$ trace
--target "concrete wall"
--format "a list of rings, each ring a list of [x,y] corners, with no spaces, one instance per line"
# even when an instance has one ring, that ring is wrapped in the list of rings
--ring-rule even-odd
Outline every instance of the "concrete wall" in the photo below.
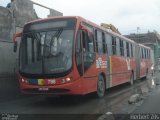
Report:
[[[10,13],[9,10],[0,6],[0,40],[2,41],[6,40],[4,41],[8,41],[12,39],[11,38],[13,34],[13,31],[12,24],[13,26],[12,22],[12,18]]]
[[[17,0],[15,1],[17,8],[18,9],[14,12],[14,16],[16,20],[16,26],[23,27],[25,23],[26,23],[33,20],[38,19],[37,13],[36,15],[34,8],[33,7],[33,3],[29,0]]]
[[[49,13],[48,17],[57,16],[63,16],[63,13],[59,12],[55,10],[50,10],[50,15]]]

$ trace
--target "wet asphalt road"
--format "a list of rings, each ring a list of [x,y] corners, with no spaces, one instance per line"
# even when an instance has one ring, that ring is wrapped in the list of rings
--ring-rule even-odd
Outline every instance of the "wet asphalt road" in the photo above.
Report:
[[[156,75],[152,78],[152,82],[153,86],[150,93],[148,95],[141,106],[137,108],[138,109],[133,112],[136,114],[151,114],[151,113],[155,114],[159,114],[160,112],[160,72],[155,73]],[[160,115],[159,118],[158,120],[160,120]]]
[[[13,114],[18,115],[16,114],[24,115],[26,116],[35,114],[42,117],[38,117],[38,119],[43,118],[44,120],[44,116],[49,116],[46,114],[54,115],[52,114],[57,115],[62,117],[62,119],[67,119],[63,116],[67,115],[72,116],[73,120],[78,118],[83,119],[93,118],[97,119],[100,115],[104,114],[107,112],[111,112],[115,114],[122,114],[131,113],[136,109],[135,105],[130,105],[128,104],[128,100],[130,96],[137,93],[141,94],[142,92],[142,88],[148,87],[152,87],[148,84],[148,80],[142,79],[144,80],[137,80],[132,87],[129,83],[125,84],[109,89],[106,91],[106,95],[105,97],[100,99],[96,98],[95,98],[93,94],[91,94],[84,96],[67,96],[57,97],[59,96],[48,97],[41,95],[38,96],[20,97],[14,100],[10,101],[1,102],[0,105],[0,113],[3,114],[10,113],[8,114]],[[32,118],[28,118],[27,120],[31,119]],[[81,117],[77,117],[79,116],[77,115],[81,116]],[[149,79],[151,79],[150,76]],[[82,117],[83,114],[84,116]]]

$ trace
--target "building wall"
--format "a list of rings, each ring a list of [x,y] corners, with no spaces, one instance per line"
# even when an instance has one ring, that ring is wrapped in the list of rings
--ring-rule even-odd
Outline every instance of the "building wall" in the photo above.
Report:
[[[7,41],[11,40],[12,34],[13,36],[12,22],[12,18],[8,9],[4,8],[0,6],[0,41]]]

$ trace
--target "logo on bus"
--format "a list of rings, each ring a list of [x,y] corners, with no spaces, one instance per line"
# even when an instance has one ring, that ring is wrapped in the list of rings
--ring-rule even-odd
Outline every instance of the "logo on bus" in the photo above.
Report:
[[[102,58],[98,58],[96,61],[96,68],[107,68],[107,61],[103,61]]]

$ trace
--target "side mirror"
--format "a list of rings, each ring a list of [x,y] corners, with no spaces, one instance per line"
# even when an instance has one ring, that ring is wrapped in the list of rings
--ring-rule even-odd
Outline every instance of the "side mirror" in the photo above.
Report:
[[[16,33],[13,38],[14,47],[13,50],[15,53],[17,50],[17,48],[18,44],[16,40],[17,37],[22,37],[22,32],[18,33]]]

